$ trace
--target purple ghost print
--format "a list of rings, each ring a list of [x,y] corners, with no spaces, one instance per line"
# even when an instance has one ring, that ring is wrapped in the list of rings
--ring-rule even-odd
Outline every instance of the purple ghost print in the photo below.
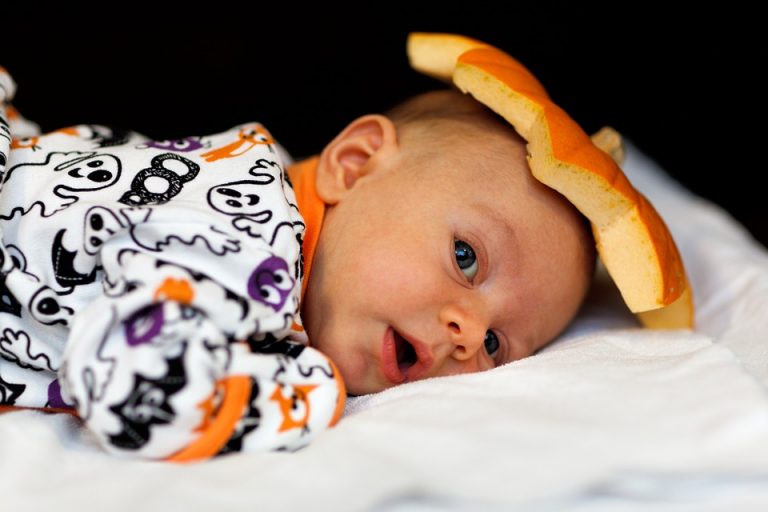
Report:
[[[200,141],[200,137],[186,137],[178,139],[155,141],[148,141],[143,147],[174,151],[177,152],[188,152],[197,150],[203,148],[204,146]]]
[[[280,310],[285,303],[292,289],[295,282],[289,273],[287,263],[282,259],[275,256],[271,256],[265,260],[253,271],[248,280],[247,288],[249,296],[256,300],[269,306],[276,311]]]
[[[155,304],[144,308],[134,314],[125,321],[125,338],[129,346],[134,346],[150,342],[156,335],[160,333],[164,322],[164,317],[162,304]]]

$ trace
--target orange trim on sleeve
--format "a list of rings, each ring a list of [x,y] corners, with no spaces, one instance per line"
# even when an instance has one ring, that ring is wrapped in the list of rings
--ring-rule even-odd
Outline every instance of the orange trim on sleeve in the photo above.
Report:
[[[317,245],[325,211],[325,204],[318,196],[315,188],[317,167],[319,163],[319,156],[316,155],[296,163],[286,169],[297,199],[298,206],[306,225],[302,250],[304,257],[304,275],[301,292],[301,299],[303,299],[309,278],[313,259]]]
[[[344,412],[346,401],[346,389],[344,381],[337,367],[329,357],[328,360],[332,369],[337,386],[338,392],[338,396],[335,411],[328,425],[330,428],[337,424]]]
[[[224,378],[225,395],[217,415],[201,435],[192,443],[165,460],[173,462],[191,462],[212,457],[222,449],[232,436],[237,423],[244,413],[251,391],[251,377],[240,375]]]
[[[9,412],[28,410],[31,410],[48,413],[64,413],[69,414],[76,417],[79,417],[75,409],[73,408],[65,408],[43,407],[30,407],[16,406],[0,405],[0,413]]]

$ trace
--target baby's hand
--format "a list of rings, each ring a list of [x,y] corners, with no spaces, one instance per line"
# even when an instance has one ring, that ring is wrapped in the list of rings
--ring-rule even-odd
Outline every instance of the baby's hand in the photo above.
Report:
[[[344,385],[340,374],[331,360],[315,349],[287,341],[278,341],[269,347],[269,352],[251,353],[243,346],[233,352],[232,373],[249,376],[251,388],[246,410],[237,424],[234,433],[219,454],[235,451],[247,452],[280,449],[295,450],[309,443],[315,435],[335,424],[343,411],[345,400]]]
[[[105,449],[114,453],[135,457],[185,462],[236,451],[295,450],[307,444],[315,435],[335,424],[343,410],[345,393],[341,375],[330,360],[317,350],[291,341],[231,342],[203,312],[176,300],[167,299],[145,308],[121,322],[117,321],[113,311],[90,316],[89,331],[105,333],[69,345],[62,374],[67,402],[74,403],[78,413]]]

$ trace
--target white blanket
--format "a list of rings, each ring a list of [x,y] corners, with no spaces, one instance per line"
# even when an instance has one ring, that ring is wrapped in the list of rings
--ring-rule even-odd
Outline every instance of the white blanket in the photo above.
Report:
[[[768,254],[723,210],[693,195],[672,180],[631,145],[625,169],[632,182],[653,201],[675,235],[692,280],[697,308],[697,331],[656,332],[640,328],[602,272],[579,318],[560,339],[537,355],[484,373],[420,381],[349,401],[346,416],[338,426],[298,453],[237,455],[188,466],[118,460],[100,452],[71,417],[24,411],[0,415],[0,510],[114,511],[157,510],[334,510],[476,510],[663,511],[768,510]]]

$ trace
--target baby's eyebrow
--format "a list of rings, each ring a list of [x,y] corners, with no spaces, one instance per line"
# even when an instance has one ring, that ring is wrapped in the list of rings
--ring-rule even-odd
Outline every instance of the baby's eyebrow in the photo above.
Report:
[[[490,223],[484,222],[483,230],[489,225],[493,232],[492,241],[494,245],[500,245],[504,247],[512,247],[516,251],[519,246],[516,231],[508,219],[503,216],[493,208],[483,203],[476,203],[472,205],[478,213],[481,220],[489,219]],[[506,243],[500,244],[497,242],[502,239]],[[499,254],[502,256],[509,256],[509,254]]]

